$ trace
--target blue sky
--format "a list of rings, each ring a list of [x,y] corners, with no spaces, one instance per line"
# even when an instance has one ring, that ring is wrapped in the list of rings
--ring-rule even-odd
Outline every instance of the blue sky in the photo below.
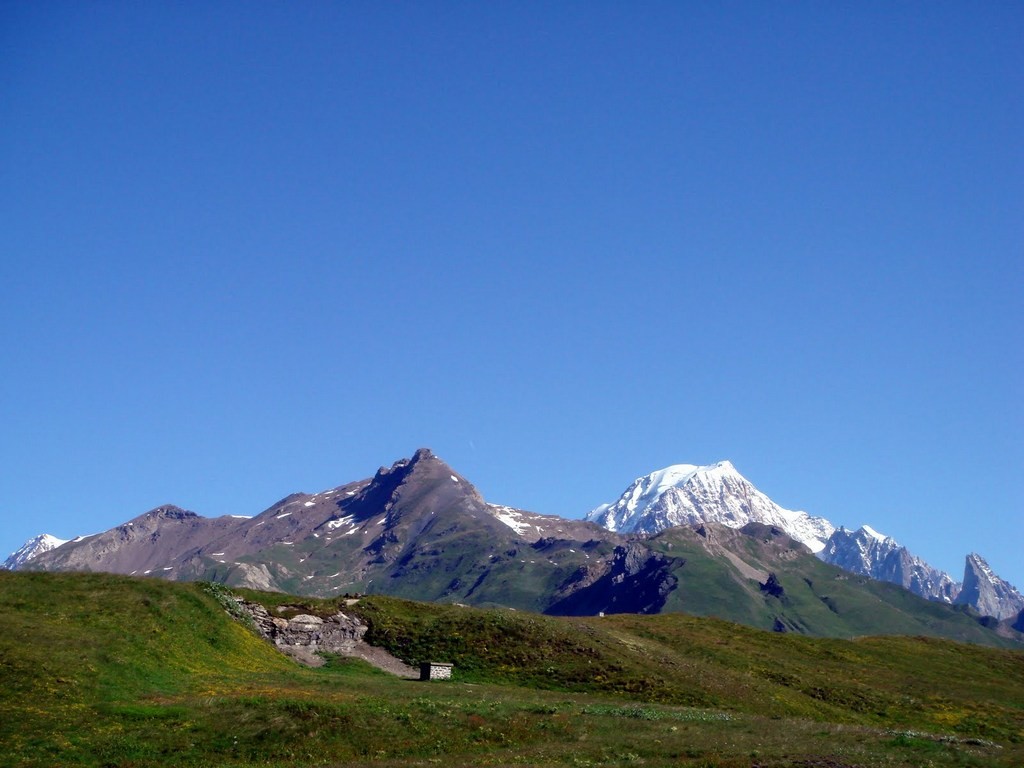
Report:
[[[774,501],[854,527],[867,522],[959,578],[967,551],[980,551],[998,572],[1021,587],[1024,344],[1024,9],[1016,3],[3,3],[0,10],[0,550],[8,552],[39,531],[66,537],[106,529],[164,502],[208,515],[257,513],[291,491],[316,491],[361,477],[429,445],[493,501],[573,517],[616,497],[634,477],[665,465],[729,460]]]

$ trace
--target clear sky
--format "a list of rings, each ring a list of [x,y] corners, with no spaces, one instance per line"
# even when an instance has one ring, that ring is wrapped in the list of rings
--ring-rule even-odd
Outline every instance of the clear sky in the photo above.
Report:
[[[0,33],[0,552],[44,531],[66,538],[108,528],[166,502],[206,515],[255,514],[290,492],[319,490],[364,477],[423,446],[431,447],[495,502],[571,517],[618,496],[634,477],[668,465],[727,459],[776,502],[854,527],[866,522],[960,579],[965,553],[978,550],[1005,577],[1024,588],[1024,43],[1024,6],[1015,2],[544,3],[1,2]]]

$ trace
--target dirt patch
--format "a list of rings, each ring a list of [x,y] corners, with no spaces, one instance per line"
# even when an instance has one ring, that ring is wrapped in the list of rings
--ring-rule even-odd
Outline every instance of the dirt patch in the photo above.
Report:
[[[382,648],[370,645],[364,642],[359,642],[353,648],[350,656],[361,659],[384,671],[403,678],[412,679],[419,679],[419,670],[405,663]]]

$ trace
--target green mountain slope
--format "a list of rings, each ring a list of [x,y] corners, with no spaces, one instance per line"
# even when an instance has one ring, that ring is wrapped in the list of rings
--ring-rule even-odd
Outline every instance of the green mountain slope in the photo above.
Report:
[[[647,542],[652,549],[684,562],[675,572],[679,585],[669,595],[662,610],[722,618],[760,628],[830,637],[892,634],[943,637],[966,642],[1010,646],[1019,643],[1019,636],[1000,637],[965,609],[926,600],[895,585],[852,574],[823,562],[778,530],[752,523],[740,531],[710,524],[698,529],[683,527],[668,529]]]
[[[1024,653],[916,638],[818,639],[758,630],[719,620],[680,615],[561,618],[520,612],[416,603],[380,596],[365,598],[354,607],[371,626],[367,636],[411,662],[429,658],[456,662],[456,679],[447,685],[401,681],[352,662],[335,662],[320,670],[300,668],[227,615],[210,586],[92,574],[0,573],[0,764],[21,766],[392,765],[576,765],[808,766],[1020,765],[1024,759]],[[288,602],[294,609],[325,614],[338,610],[338,601],[249,593],[269,606]]]

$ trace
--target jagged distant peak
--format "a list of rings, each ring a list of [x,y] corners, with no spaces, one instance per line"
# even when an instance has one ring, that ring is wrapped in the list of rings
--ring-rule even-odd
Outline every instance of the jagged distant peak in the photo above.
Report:
[[[835,528],[829,521],[800,512],[782,508],[757,489],[737,471],[731,461],[723,460],[708,465],[675,464],[637,478],[615,502],[596,507],[585,518],[613,531],[653,533],[677,525],[714,522],[738,529],[750,522],[758,522],[776,526],[814,551],[819,551]]]
[[[963,587],[955,602],[970,605],[983,615],[993,616],[1001,620],[1014,617],[1024,610],[1024,596],[1014,586],[997,575],[982,556],[973,552],[966,556]]]
[[[971,552],[966,557],[966,566],[975,568],[986,575],[990,577],[995,575],[991,567],[985,559],[979,554],[975,552]]]
[[[892,538],[880,533],[867,524],[856,530],[851,530],[841,527],[830,536],[824,548],[818,554],[819,558],[826,562],[852,572],[879,580],[897,584],[920,596],[941,602],[951,603],[960,592],[960,585],[948,574],[931,566]]]
[[[67,542],[67,540],[61,539],[46,533],[42,533],[28,540],[24,545],[14,552],[0,565],[0,569],[15,570],[44,552],[49,551]]]
[[[1017,589],[1011,584],[998,576],[983,556],[975,552],[970,552],[965,559],[965,586],[972,573],[975,578],[981,578],[994,585],[1004,586],[1008,592],[1017,593],[1019,594]]]
[[[838,540],[845,539],[861,542],[863,546],[873,549],[879,548],[886,551],[902,547],[894,538],[878,531],[869,525],[865,524],[854,530],[849,529],[844,526],[838,527],[831,538]]]
[[[861,526],[860,530],[869,537],[879,542],[890,542],[897,543],[892,538],[880,533],[868,525],[865,524]]]

